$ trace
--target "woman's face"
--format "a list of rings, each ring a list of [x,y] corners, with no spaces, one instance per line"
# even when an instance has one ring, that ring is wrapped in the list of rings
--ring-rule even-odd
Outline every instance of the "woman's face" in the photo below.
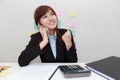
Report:
[[[52,30],[56,28],[57,26],[57,20],[58,22],[57,16],[51,11],[53,10],[49,10],[46,14],[41,17],[40,20],[41,26],[48,28],[50,30]]]

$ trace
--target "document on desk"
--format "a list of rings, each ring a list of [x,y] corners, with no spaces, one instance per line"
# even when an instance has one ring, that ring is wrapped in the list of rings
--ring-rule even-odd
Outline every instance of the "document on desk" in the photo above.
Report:
[[[39,65],[31,65],[24,67],[18,74],[17,72],[17,76],[16,74],[13,80],[48,80],[48,79],[51,75],[54,70],[55,70],[57,66],[51,66],[47,65],[49,66]]]

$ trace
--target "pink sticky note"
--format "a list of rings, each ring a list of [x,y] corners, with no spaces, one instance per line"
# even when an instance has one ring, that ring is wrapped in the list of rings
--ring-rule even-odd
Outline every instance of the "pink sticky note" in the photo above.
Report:
[[[56,10],[56,14],[59,16],[62,16],[63,12],[62,10]]]
[[[75,28],[76,24],[75,22],[70,22],[69,26],[71,27],[69,28]]]

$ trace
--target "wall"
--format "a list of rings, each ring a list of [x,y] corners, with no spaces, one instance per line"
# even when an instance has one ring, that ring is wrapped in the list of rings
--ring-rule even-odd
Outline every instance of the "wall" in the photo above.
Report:
[[[34,27],[34,21],[33,17],[35,8],[42,4],[49,5],[54,9],[57,11],[57,10],[61,10],[62,15],[58,16],[61,21],[61,27],[59,28],[69,28],[73,30],[75,42],[76,42],[76,46],[79,60],[79,62],[87,62],[92,61],[103,58],[105,57],[114,55],[115,56],[120,56],[120,6],[120,0],[70,0],[0,0],[0,62],[16,62],[20,53],[25,47],[28,43],[31,37],[28,35],[37,31]],[[71,10],[75,11],[75,15],[71,16],[68,15]],[[75,25],[72,27],[70,27],[69,23],[74,21]],[[35,60],[38,61],[40,60]]]

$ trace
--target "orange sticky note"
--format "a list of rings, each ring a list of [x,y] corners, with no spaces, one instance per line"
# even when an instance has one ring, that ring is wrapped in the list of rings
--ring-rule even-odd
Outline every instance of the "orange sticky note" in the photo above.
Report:
[[[1,69],[6,70],[12,66],[0,66],[0,71]]]

